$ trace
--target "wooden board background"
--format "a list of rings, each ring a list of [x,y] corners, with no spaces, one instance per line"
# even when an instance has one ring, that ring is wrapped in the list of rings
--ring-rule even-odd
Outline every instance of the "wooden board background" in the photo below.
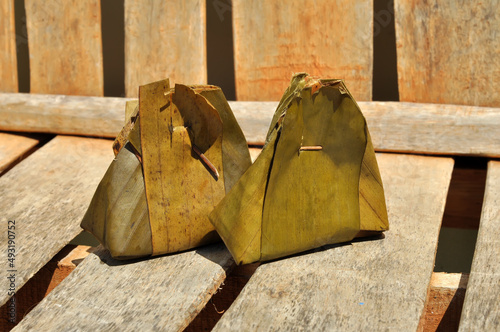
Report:
[[[103,96],[103,71],[100,0],[25,0],[29,44],[30,64],[30,92],[55,94],[99,96]]]
[[[467,287],[462,314],[460,322],[459,331],[498,331],[500,327],[500,234],[500,162],[496,161],[491,161],[488,165],[488,169],[485,196],[474,256],[469,281]]]
[[[261,265],[237,298],[215,327],[214,331],[236,330],[241,331],[275,331],[279,330],[330,331],[356,331],[392,329],[399,331],[416,331],[423,313],[433,267],[440,226],[453,165],[452,159],[388,154],[377,155],[384,186],[391,229],[385,233],[385,238],[360,241],[334,246]]]
[[[356,100],[372,100],[373,37],[373,0],[355,2],[348,0],[321,0],[309,2],[294,0],[283,2],[260,0],[256,1],[232,0],[233,15],[235,71],[237,100],[253,100],[258,101],[279,100],[287,87],[294,72],[307,72],[312,75],[331,78],[345,79],[348,88]]]
[[[127,261],[119,261],[112,259],[104,249],[90,255],[65,280],[34,309],[21,322],[13,331],[29,331],[41,329],[55,331],[61,330],[84,331],[182,331],[203,308],[225,279],[227,270],[234,262],[224,245],[218,244],[176,254],[163,256],[150,259]]]
[[[145,0],[125,0],[125,86],[126,96],[133,97],[138,97],[138,87],[151,82],[169,78],[172,87],[175,83],[200,84],[205,84],[207,80],[206,51],[206,19],[205,0],[183,0],[167,1]]]
[[[7,92],[18,92],[17,62],[16,47],[14,11],[14,0],[4,0],[0,2],[0,18],[2,23],[0,25],[0,91]]]
[[[5,231],[0,233],[0,245],[7,249],[7,226],[9,220],[15,220],[15,245],[16,255],[15,264],[16,276],[15,285],[16,291],[70,241],[81,232],[80,223],[98,184],[113,157],[110,140],[105,140],[58,136],[24,160],[0,178],[0,211],[2,211],[0,222]],[[0,262],[5,268],[0,281],[0,287],[5,290],[9,289],[9,282],[6,278],[7,268],[7,255],[0,255]],[[9,298],[7,290],[0,294],[0,305],[4,304]]]
[[[487,0],[479,2],[469,1],[443,1],[395,0],[395,19],[397,43],[397,57],[400,101],[459,104],[500,107],[500,95],[497,90],[500,83],[500,21],[498,17],[498,0]]]

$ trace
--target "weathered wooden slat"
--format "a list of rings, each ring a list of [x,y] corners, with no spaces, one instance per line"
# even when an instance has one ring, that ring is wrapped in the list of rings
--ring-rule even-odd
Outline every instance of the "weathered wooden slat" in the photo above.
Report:
[[[460,273],[445,273],[435,272],[432,275],[425,311],[425,315],[423,318],[423,331],[457,331],[463,304],[469,275]]]
[[[360,107],[367,120],[373,143],[378,151],[406,152],[451,155],[468,155],[500,157],[500,108],[494,108],[437,104],[427,104],[392,102],[378,102],[366,103],[360,102]]]
[[[30,92],[35,93],[99,96],[103,96],[103,71],[101,25],[100,0],[81,1],[77,0],[25,0],[29,43],[30,65]]]
[[[242,331],[298,330],[325,331],[339,330],[354,331],[391,329],[399,331],[416,331],[423,312],[434,264],[434,258],[447,191],[453,166],[452,159],[389,154],[377,156],[384,184],[391,229],[385,234],[385,238],[354,242],[261,265],[229,309],[215,327],[215,331],[237,330]]]
[[[39,142],[39,140],[31,137],[0,132],[0,176],[7,169],[16,162],[23,158],[23,156],[35,147]]]
[[[77,96],[12,93],[0,93],[0,130],[27,132],[37,132],[114,138],[122,128],[126,101],[130,99],[107,97],[87,97]]]
[[[112,259],[106,251],[101,250],[88,256],[71,275],[67,278],[33,310],[29,313],[13,331],[51,330],[94,331],[182,331],[202,309],[221,284],[225,278],[227,269],[234,263],[229,253],[223,244],[217,244],[178,254],[137,261],[119,261]]]
[[[0,2],[0,18],[2,23],[0,25],[0,91],[7,92],[18,92],[18,86],[17,63],[15,30],[14,7],[14,0],[5,0]]]
[[[484,202],[473,261],[469,281],[466,292],[462,314],[460,322],[459,331],[496,331],[500,330],[500,237],[500,162],[496,161],[491,161],[488,165],[488,170]]]
[[[8,246],[8,239],[7,225],[14,226],[15,258],[11,267],[7,254],[0,256],[0,262],[4,267],[5,273],[9,270],[15,270],[15,290],[19,289],[27,280],[51,259],[56,253],[81,232],[80,223],[97,185],[113,157],[111,146],[112,142],[108,140],[58,136],[24,160],[0,178],[0,198],[1,224],[5,231],[0,233],[0,245],[7,250]],[[9,289],[10,283],[5,275],[0,280],[0,288]],[[7,290],[0,295],[0,305],[4,304],[9,298]],[[15,221],[15,224],[8,221]]]
[[[377,151],[402,152],[451,155],[469,155],[495,157],[500,157],[500,108],[453,105],[397,102],[358,102],[366,118],[374,146]],[[0,93],[0,130],[55,133],[108,137],[115,137],[123,126],[124,109],[127,98],[61,96]],[[273,114],[277,105],[276,102],[233,102],[229,103],[249,143],[259,145],[263,144]]]
[[[207,80],[206,47],[205,0],[184,0],[166,1],[144,0],[125,0],[125,85],[126,95],[132,97],[138,97],[138,86],[169,77],[172,86],[176,83],[205,84]]]
[[[487,0],[479,2],[465,1],[441,1],[395,0],[395,8],[398,76],[400,100],[404,101],[492,106],[500,107],[500,95],[497,90],[500,83],[500,37],[500,21],[498,17],[498,8],[499,4],[497,0]]]
[[[304,71],[316,76],[345,79],[349,90],[357,100],[372,100],[373,39],[373,1],[354,2],[347,0],[321,0],[310,3],[298,0],[279,2],[262,0],[256,1],[233,0],[233,21],[236,91],[238,100],[279,100],[288,85],[293,73]]]

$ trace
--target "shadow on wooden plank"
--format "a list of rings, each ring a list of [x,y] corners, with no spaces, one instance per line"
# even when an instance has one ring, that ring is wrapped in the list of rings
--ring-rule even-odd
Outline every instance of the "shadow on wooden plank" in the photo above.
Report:
[[[489,161],[484,202],[476,246],[473,259],[468,287],[465,297],[463,310],[460,322],[459,331],[498,331],[500,328],[500,305],[498,300],[500,296],[500,243],[499,239],[500,235],[500,162],[496,161]]]
[[[386,154],[377,155],[386,193],[390,224],[390,229],[383,240],[353,242],[348,246],[341,246],[264,264],[259,267],[233,304],[216,325],[214,330],[230,330],[253,331],[302,329],[307,330],[346,330],[385,329],[390,327],[396,330],[416,330],[422,316],[433,267],[437,240],[453,165],[452,159]]]
[[[118,330],[122,331],[151,330],[168,330],[175,331],[184,329],[203,308],[225,279],[227,270],[234,264],[232,258],[223,244],[217,244],[173,255],[162,256],[157,258],[139,260],[129,263],[123,263],[113,260],[107,251],[103,249],[89,255],[70,276],[66,279],[18,324],[16,331],[38,330],[42,327],[46,330]]]
[[[39,302],[53,290],[55,286],[61,282],[67,275],[64,273],[72,271],[59,271],[58,261],[65,257],[76,246],[66,246],[44,266],[25,284],[16,292],[13,300],[12,298],[0,308],[1,317],[0,318],[0,331],[9,331],[19,323]],[[11,321],[9,320],[13,301],[15,303],[14,311],[16,316]]]

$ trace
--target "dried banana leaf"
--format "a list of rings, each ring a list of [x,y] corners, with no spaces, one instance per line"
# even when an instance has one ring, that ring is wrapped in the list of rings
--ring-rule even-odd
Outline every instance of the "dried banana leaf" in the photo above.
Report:
[[[220,201],[251,163],[246,141],[221,90],[213,86],[194,86],[176,85],[174,89],[169,88],[168,79],[139,87],[139,103],[128,102],[125,126],[113,145],[116,157],[98,187],[82,223],[82,227],[95,235],[111,253],[113,257],[123,259],[181,251],[220,240],[208,218],[208,214]]]
[[[325,80],[310,78],[305,72],[294,76],[290,85],[279,104],[272,121],[262,153],[210,215],[210,219],[238,264],[275,259],[328,244],[350,241],[355,237],[374,234],[388,229],[388,220],[382,183],[365,120],[358,106],[341,80]]]

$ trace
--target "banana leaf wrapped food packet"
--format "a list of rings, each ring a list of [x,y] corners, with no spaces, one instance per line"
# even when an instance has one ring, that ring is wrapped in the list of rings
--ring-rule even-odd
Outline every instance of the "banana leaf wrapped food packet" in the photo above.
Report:
[[[82,228],[93,234],[110,252],[114,258],[123,259],[177,252],[221,240],[209,220],[208,215],[252,163],[245,138],[220,88],[213,86],[189,86],[178,84],[170,89],[168,80],[163,80],[139,87],[139,101],[129,101],[126,106],[127,122],[112,146],[116,156],[99,185],[81,224]]]
[[[310,78],[305,72],[295,75],[280,102],[272,120],[264,147],[260,155],[210,215],[210,219],[237,263],[242,264],[275,259],[329,244],[349,241],[356,237],[372,235],[388,230],[389,226],[382,182],[366,122],[358,106],[342,80]]]

